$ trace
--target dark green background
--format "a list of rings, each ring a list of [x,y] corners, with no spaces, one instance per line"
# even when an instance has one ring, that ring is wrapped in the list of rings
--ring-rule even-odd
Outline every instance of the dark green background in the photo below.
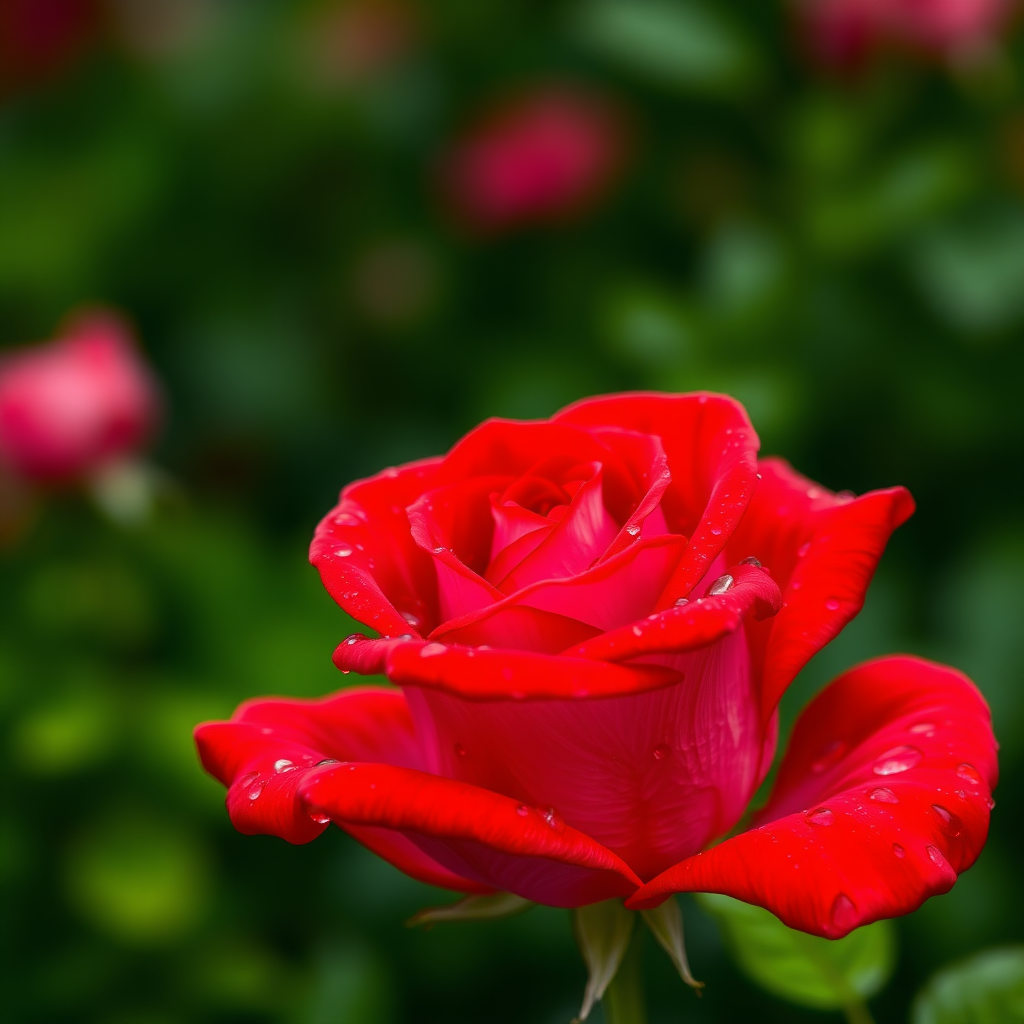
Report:
[[[99,300],[129,313],[167,391],[168,421],[152,458],[176,479],[180,494],[146,527],[118,529],[70,494],[45,501],[27,534],[0,555],[2,1019],[14,1022],[276,1022],[535,1021],[565,1024],[577,1009],[585,975],[564,913],[541,908],[509,921],[409,931],[401,923],[415,910],[448,897],[409,881],[334,830],[306,848],[232,832],[217,784],[201,775],[191,745],[191,726],[257,694],[321,695],[342,684],[329,655],[354,624],[331,602],[304,559],[313,527],[345,482],[390,464],[443,451],[484,416],[541,416],[584,394],[633,388],[728,390],[746,403],[767,451],[837,490],[907,484],[920,511],[894,538],[861,616],[801,675],[784,702],[785,724],[823,681],[863,657],[903,650],[943,659],[971,673],[992,704],[1003,772],[988,847],[952,892],[898,923],[901,953],[895,980],[871,1005],[879,1022],[904,1021],[910,998],[934,969],[975,950],[1024,937],[1020,807],[1024,769],[1021,329],[1024,318],[1024,112],[1020,41],[1009,38],[984,66],[954,71],[925,61],[884,59],[853,81],[831,79],[805,61],[782,3],[663,3],[668,28],[645,38],[607,29],[614,7],[519,0],[433,0],[415,7],[412,41],[389,65],[356,81],[313,69],[330,4],[153,0],[152,10],[189,14],[142,45],[114,3],[95,43],[62,72],[9,89],[0,112],[0,343],[44,339],[72,307]],[[460,230],[435,199],[437,161],[464,124],[512,88],[566,78],[608,93],[631,123],[630,159],[615,189],[582,221],[482,240]],[[692,968],[708,985],[698,1001],[649,941],[646,958],[652,1021],[825,1020],[761,994],[733,968],[712,923],[685,900]]]

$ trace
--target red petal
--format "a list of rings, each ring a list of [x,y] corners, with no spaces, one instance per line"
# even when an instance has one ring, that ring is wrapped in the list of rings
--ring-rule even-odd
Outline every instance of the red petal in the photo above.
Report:
[[[423,764],[407,703],[399,691],[367,687],[317,701],[265,700],[244,703],[229,722],[204,723],[196,728],[195,736],[203,766],[229,788],[226,802],[233,825],[244,834],[273,834],[294,843],[307,843],[321,834],[327,826],[326,820],[315,820],[298,795],[305,784],[329,768],[318,763],[325,761],[381,761],[413,769]],[[406,840],[389,832],[380,837],[371,830],[351,830],[354,836],[407,873],[431,884],[464,891],[482,891],[481,885],[448,871]]]
[[[762,619],[775,614],[780,607],[781,596],[775,582],[762,569],[749,565],[739,565],[728,570],[733,582],[726,592],[697,599],[603,634],[565,651],[566,655],[617,662],[640,656],[663,652],[680,653],[707,646],[736,630],[745,618],[752,615]]]
[[[410,464],[349,485],[342,492],[338,505],[318,524],[310,550],[310,559],[332,597],[349,615],[385,635],[397,635],[411,631],[426,633],[437,623],[436,582],[432,559],[417,547],[411,535],[406,508],[431,484],[441,460],[434,459]]]
[[[783,607],[771,621],[747,627],[756,670],[763,676],[763,714],[767,720],[793,678],[816,652],[835,637],[862,608],[867,589],[891,532],[911,515],[915,504],[903,487],[873,492],[856,499],[834,494],[797,473],[782,460],[768,459],[759,464],[762,477],[748,511],[729,544],[728,553],[732,561],[756,555],[782,589]]]
[[[423,686],[450,692],[472,700],[541,700],[621,695],[655,689],[677,680],[676,673],[658,666],[626,666],[591,660],[523,651],[462,646],[412,640],[401,643],[358,639],[358,644],[343,643],[335,653],[335,663],[345,669],[373,656],[359,653],[359,644],[385,645],[386,670],[389,679],[400,685]]]
[[[658,905],[668,894],[683,891],[720,892],[767,908],[791,927],[834,939],[877,919],[910,913],[929,897],[947,891],[978,856],[987,835],[991,790],[997,779],[996,749],[987,705],[970,681],[955,670],[904,655],[870,662],[839,677],[808,706],[798,720],[762,825],[671,867],[628,901],[633,909]]]
[[[741,405],[729,397],[705,393],[678,395],[632,393],[583,400],[558,413],[553,420],[590,428],[616,426],[660,437],[672,478],[661,505],[670,531],[688,536],[691,540],[660,600],[659,608],[670,607],[676,599],[688,595],[726,544],[751,499],[755,488],[758,439]]]
[[[570,907],[633,893],[640,880],[618,857],[587,836],[561,823],[555,815],[478,787],[422,772],[377,764],[349,764],[315,774],[304,784],[301,795],[309,811],[324,814],[354,830],[364,826],[391,830],[408,839],[432,859],[453,873],[483,886],[509,891],[528,899],[555,906]]]

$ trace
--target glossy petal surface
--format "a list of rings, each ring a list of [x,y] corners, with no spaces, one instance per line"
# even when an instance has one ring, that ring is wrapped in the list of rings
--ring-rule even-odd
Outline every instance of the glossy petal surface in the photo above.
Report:
[[[789,926],[835,939],[861,924],[914,911],[927,897],[947,891],[978,856],[987,834],[992,789],[997,779],[995,744],[987,705],[968,678],[951,669],[911,657],[893,657],[867,663],[839,677],[808,706],[797,723],[771,798],[760,818],[765,823],[672,867],[642,888],[629,902],[636,908],[655,905],[672,891],[717,891],[770,909]]]

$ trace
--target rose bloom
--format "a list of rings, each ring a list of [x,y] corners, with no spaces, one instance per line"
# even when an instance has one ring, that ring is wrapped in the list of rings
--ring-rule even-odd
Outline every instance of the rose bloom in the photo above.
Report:
[[[494,110],[454,147],[444,166],[444,187],[453,208],[468,225],[484,231],[501,230],[525,224],[565,219],[588,207],[606,190],[621,162],[623,143],[620,120],[607,103],[592,95],[562,87],[546,87],[524,94]]]
[[[888,536],[914,509],[902,487],[854,496],[830,493],[776,459],[757,461],[758,440],[742,407],[727,396],[620,394],[581,401],[545,421],[488,420],[441,458],[422,460],[349,485],[316,531],[310,555],[333,599],[377,636],[351,635],[334,654],[341,671],[387,676],[393,687],[360,687],[320,700],[263,699],[242,706],[231,721],[200,725],[196,737],[204,766],[228,787],[227,806],[236,828],[304,844],[333,822],[408,875],[469,894],[505,890],[548,905],[573,907],[618,896],[632,909],[654,907],[675,891],[718,891],[767,908],[793,927],[834,938],[877,918],[903,914],[950,887],[984,845],[998,767],[988,708],[971,682],[952,669],[903,655],[855,667],[823,690],[798,719],[767,804],[748,829],[713,845],[737,825],[775,758],[778,702],[799,669],[857,613]]]
[[[811,50],[824,64],[842,68],[854,67],[862,63],[871,51],[889,46],[940,55],[969,53],[985,46],[1003,26],[1010,12],[1008,0],[805,0],[801,7],[805,33]]]
[[[160,415],[157,387],[138,354],[126,325],[110,313],[94,312],[74,320],[56,341],[9,352],[0,357],[0,463],[16,477],[35,482],[58,483],[83,479],[134,454],[150,437]]]

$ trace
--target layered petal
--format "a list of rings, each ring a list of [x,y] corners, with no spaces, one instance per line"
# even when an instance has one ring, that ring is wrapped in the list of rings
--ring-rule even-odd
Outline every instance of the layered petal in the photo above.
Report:
[[[348,764],[314,774],[302,785],[301,798],[310,813],[327,816],[347,828],[390,832],[404,838],[455,875],[489,889],[500,889],[552,906],[571,907],[630,894],[640,881],[623,861],[589,837],[564,824],[550,809],[533,807],[482,788],[424,772],[376,764]]]
[[[834,638],[862,608],[866,592],[890,535],[914,512],[913,499],[903,487],[871,492],[860,497],[833,493],[795,472],[787,463],[778,459],[767,459],[759,464],[761,476],[755,497],[726,550],[735,561],[752,555],[762,562],[782,590],[783,604],[775,618],[750,628],[751,649],[757,673],[762,677],[762,714],[768,719],[787,687],[812,656]]]
[[[677,599],[687,596],[725,546],[751,500],[756,484],[756,453],[760,443],[741,405],[727,396],[702,393],[671,395],[652,393],[635,393],[587,399],[570,406],[553,417],[555,422],[593,428],[613,426],[659,437],[667,459],[670,481],[660,503],[669,531],[689,537],[688,545],[658,602],[659,609],[671,606]]]
[[[992,791],[997,779],[996,749],[987,705],[972,683],[956,670],[910,657],[891,657],[864,664],[839,677],[810,704],[798,720],[768,806],[758,819],[766,822],[670,868],[638,891],[627,904],[636,909],[658,905],[668,894],[683,891],[720,892],[769,909],[791,927],[835,939],[873,920],[910,913],[929,897],[950,890],[958,875],[973,863],[986,840]]]
[[[441,459],[429,459],[385,471],[375,477],[356,482],[343,489],[338,505],[318,524],[310,550],[310,561],[317,569],[329,594],[350,616],[387,636],[411,632],[426,633],[438,622],[436,573],[431,558],[414,543],[406,509],[431,483]]]
[[[401,693],[393,689],[365,688],[350,690],[324,700],[257,700],[242,705],[230,721],[205,723],[196,728],[195,737],[201,760],[207,771],[228,787],[227,806],[233,825],[244,834],[272,834],[294,843],[307,843],[321,834],[329,822],[328,816],[309,809],[299,795],[305,783],[339,762],[383,762],[411,769],[423,764],[409,709]],[[349,828],[354,837],[405,872],[428,883],[461,891],[483,891],[479,884],[453,874],[400,835],[384,830]]]

